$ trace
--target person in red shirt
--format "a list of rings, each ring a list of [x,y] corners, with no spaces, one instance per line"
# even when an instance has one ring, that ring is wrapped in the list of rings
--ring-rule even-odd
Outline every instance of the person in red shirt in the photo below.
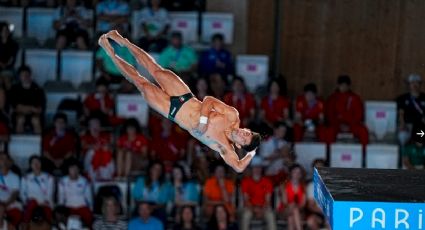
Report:
[[[304,86],[304,94],[297,97],[296,102],[295,123],[293,128],[294,134],[294,142],[301,142],[304,138],[305,134],[315,134],[317,139],[322,142],[325,142],[326,138],[326,130],[324,124],[324,103],[317,95],[317,88],[314,83],[310,83]]]
[[[261,108],[262,110],[260,115],[266,122],[271,128],[277,121],[282,121],[290,125],[289,112],[290,103],[288,99],[282,95],[282,91],[278,80],[274,79],[269,82],[268,89],[269,94],[262,99],[261,104]]]
[[[93,116],[89,118],[88,123],[88,128],[83,135],[80,136],[82,149],[81,151],[83,155],[86,154],[89,149],[94,149],[99,148],[103,146],[107,146],[111,145],[112,137],[111,133],[102,131],[101,123],[99,118],[95,116]]]
[[[252,217],[254,215],[258,218],[264,218],[266,222],[268,230],[276,230],[276,222],[274,213],[272,209],[271,202],[271,198],[273,191],[273,186],[271,181],[267,178],[263,176],[263,164],[261,158],[255,157],[251,162],[252,172],[252,176],[243,178],[241,183],[242,191],[244,199],[244,207],[242,215],[242,230],[249,230]]]
[[[114,118],[114,113],[115,103],[112,95],[108,91],[109,82],[104,78],[102,77],[96,80],[96,92],[89,94],[85,99],[83,103],[84,107],[84,113],[87,118],[95,114],[100,114],[102,121],[109,121]]]
[[[303,230],[302,225],[301,214],[304,209],[306,205],[306,193],[304,177],[304,171],[302,167],[298,164],[294,164],[289,171],[289,180],[282,185],[280,190],[282,202],[278,208],[279,212],[282,212],[285,218],[288,222],[288,229],[295,230]]]
[[[147,165],[148,149],[148,142],[145,136],[141,134],[141,129],[139,124],[136,119],[129,119],[124,123],[123,134],[119,138],[117,144],[117,177],[128,177],[132,171],[140,171],[144,169]]]
[[[232,84],[232,92],[227,93],[224,97],[224,101],[226,104],[235,108],[238,110],[241,122],[245,127],[254,119],[255,115],[256,103],[255,99],[253,95],[247,92],[245,84],[243,79],[239,77],[234,77]]]
[[[330,143],[335,141],[338,133],[344,133],[351,132],[358,139],[364,148],[368,142],[368,131],[363,122],[364,116],[364,107],[363,102],[359,95],[351,91],[351,81],[350,77],[346,75],[338,76],[338,88],[328,99],[326,105],[326,118],[330,126],[328,141]]]
[[[59,170],[63,173],[67,170],[63,167],[65,161],[70,158],[75,156],[76,150],[77,139],[74,133],[68,130],[67,129],[67,117],[64,113],[59,113],[54,116],[54,128],[50,131],[44,134],[42,139],[43,153],[43,165],[46,171],[50,173],[54,173],[54,171]]]

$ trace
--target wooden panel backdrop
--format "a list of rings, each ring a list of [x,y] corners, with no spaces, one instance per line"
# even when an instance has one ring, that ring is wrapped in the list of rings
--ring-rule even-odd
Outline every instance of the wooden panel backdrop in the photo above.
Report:
[[[419,73],[425,78],[425,11],[425,1],[420,0],[291,0],[282,0],[283,13],[281,18],[282,26],[281,50],[282,54],[279,71],[287,77],[289,94],[293,96],[301,91],[304,84],[310,82],[317,83],[320,91],[325,97],[334,90],[336,78],[339,74],[348,74],[352,77],[354,90],[361,94],[364,99],[392,99],[406,89],[404,80],[409,73],[414,72]],[[274,0],[250,0],[248,8],[248,38],[247,53],[262,53],[271,55],[273,50],[273,18]]]

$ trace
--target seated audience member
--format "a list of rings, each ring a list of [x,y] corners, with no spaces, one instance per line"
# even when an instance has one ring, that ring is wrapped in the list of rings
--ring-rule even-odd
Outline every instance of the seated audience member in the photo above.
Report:
[[[202,76],[207,76],[213,73],[218,73],[223,76],[227,76],[234,73],[234,68],[232,59],[232,55],[224,46],[224,38],[222,34],[214,34],[212,37],[211,48],[203,52],[200,59],[200,71]]]
[[[171,182],[173,186],[172,195],[173,204],[176,206],[175,210],[180,207],[185,205],[189,205],[196,206],[199,202],[199,190],[196,183],[189,181],[187,177],[183,167],[178,164],[174,164],[171,176]]]
[[[56,36],[56,49],[61,50],[68,47],[76,48],[80,50],[87,50],[89,43],[89,36],[88,31],[91,25],[91,17],[89,14],[87,9],[83,6],[78,4],[77,0],[66,0],[64,5],[58,8],[54,17],[55,17],[53,24],[54,29],[57,31]]]
[[[146,137],[141,133],[141,129],[139,124],[136,119],[129,119],[124,123],[123,134],[119,138],[117,144],[117,177],[128,177],[131,172],[137,172],[142,170],[146,168],[148,161],[148,141]]]
[[[126,230],[127,228],[127,222],[119,218],[119,205],[117,200],[113,197],[108,197],[104,199],[102,207],[102,217],[96,220],[93,225],[93,230]]]
[[[286,137],[288,129],[284,122],[275,122],[273,129],[273,134],[274,135],[270,136],[261,143],[257,157],[260,157],[264,163],[265,167],[264,170],[264,174],[272,179],[274,183],[282,181],[282,177],[285,175],[288,170],[285,166],[285,156],[289,155],[291,148],[290,143],[286,142]]]
[[[344,133],[351,132],[360,142],[365,147],[368,143],[368,131],[363,122],[364,116],[364,105],[359,95],[351,91],[351,80],[349,76],[345,75],[338,76],[338,85],[337,89],[328,99],[326,103],[326,118],[330,126],[328,133],[329,133],[328,142],[335,142],[338,133]]]
[[[164,230],[164,224],[159,220],[151,215],[152,211],[152,205],[148,202],[139,202],[136,209],[137,209],[137,216],[131,219],[128,225],[128,230],[138,230],[142,229],[147,230]]]
[[[234,193],[235,191],[234,182],[229,179],[225,178],[225,168],[222,164],[217,164],[214,169],[214,175],[212,176],[205,182],[203,190],[204,204],[204,211],[207,218],[211,217],[214,212],[214,206],[219,204],[225,206],[226,210],[231,214],[231,217],[233,217],[235,209],[233,201]]]
[[[300,165],[294,164],[290,169],[289,174],[289,180],[281,186],[281,202],[282,202],[279,206],[278,210],[283,213],[284,218],[287,219],[288,225],[288,229],[297,230],[302,230],[302,211],[304,210],[306,203],[306,194],[304,181],[303,176],[303,170]]]
[[[117,67],[113,61],[103,48],[99,48],[96,53],[96,67],[100,70],[101,76],[107,79],[111,83],[122,83],[124,78],[120,71]],[[130,52],[127,47],[120,46],[120,45],[113,41],[110,42],[111,46],[113,47],[116,54],[117,55],[130,64],[134,66],[136,65],[136,60]],[[116,26],[115,28],[122,34],[126,34],[121,30],[123,30],[122,26]]]
[[[29,162],[32,171],[22,178],[20,195],[25,208],[24,213],[24,223],[29,223],[32,219],[36,207],[42,208],[43,217],[51,223],[52,217],[52,213],[54,194],[55,185],[54,178],[49,174],[42,171],[42,165],[41,158],[35,155],[30,158]]]
[[[256,102],[254,97],[246,88],[245,82],[244,82],[243,78],[239,77],[235,77],[232,82],[232,91],[228,93],[224,96],[224,101],[227,105],[235,107],[238,111],[241,122],[241,126],[245,127],[255,118]]]
[[[20,177],[11,171],[12,162],[10,157],[7,153],[1,152],[0,155],[0,178],[2,178],[0,181],[0,202],[3,203],[6,209],[6,214],[9,219],[11,224],[16,227],[21,221],[22,217],[22,205],[18,200],[19,196],[20,184]]]
[[[412,170],[413,169],[424,169],[425,167],[425,147],[423,141],[421,137],[417,135],[413,135],[411,139],[412,139],[411,143],[406,145],[402,148],[402,164],[403,168]],[[413,129],[412,132],[414,134],[421,131],[418,129]]]
[[[42,143],[43,151],[43,167],[47,172],[52,173],[58,169],[62,172],[66,172],[63,166],[65,161],[71,157],[75,157],[76,151],[76,147],[77,141],[75,135],[72,131],[67,130],[67,116],[62,113],[57,113],[54,118],[54,128],[50,131],[44,134]]]
[[[95,114],[101,117],[102,121],[106,121],[109,124],[114,115],[115,102],[113,96],[109,92],[109,82],[104,78],[98,78],[96,81],[96,91],[88,95],[85,99],[83,103],[84,107],[84,113],[87,118]]]
[[[140,16],[140,21],[139,25],[143,31],[143,35],[140,39],[139,43],[141,48],[146,51],[153,52],[161,52],[167,45],[167,39],[168,33],[170,26],[170,19],[168,15],[168,11],[160,6],[162,0],[150,0],[150,5],[142,9]]]
[[[93,202],[91,186],[87,179],[80,175],[80,168],[78,160],[68,160],[68,175],[61,178],[58,184],[58,204],[64,206],[69,209],[71,215],[75,215],[79,217],[83,221],[86,226],[91,226],[93,218],[92,211],[91,209]]]
[[[307,226],[312,230],[317,230],[321,229],[325,226],[326,222],[322,211],[315,200],[314,195],[314,182],[311,180],[307,185],[306,192],[307,196],[306,209],[306,218]],[[325,166],[325,161],[321,159],[317,159],[312,163],[313,168],[320,168]]]
[[[1,201],[0,204],[0,229],[9,230],[15,230],[15,226],[10,223],[7,219],[9,219],[5,216],[7,216],[6,208],[6,204],[5,203]]]
[[[12,35],[9,29],[9,24],[6,22],[0,22],[0,83],[3,88],[9,89],[11,85],[14,74],[14,67],[18,50],[19,48],[18,44],[12,37]]]
[[[208,83],[211,89],[211,95],[217,98],[218,99],[223,100],[224,96],[226,92],[226,87],[227,78],[226,78],[218,73],[213,73],[208,76]]]
[[[276,222],[272,206],[271,199],[273,192],[273,186],[272,182],[263,175],[263,167],[262,158],[254,157],[251,163],[252,172],[252,176],[243,178],[241,184],[242,191],[244,199],[244,204],[242,216],[242,230],[250,230],[250,222],[253,216],[257,218],[261,218],[265,219],[268,230],[276,230]]]
[[[15,131],[20,134],[25,132],[26,124],[30,123],[32,126],[33,133],[40,134],[42,130],[42,124],[41,124],[46,102],[45,94],[42,88],[39,87],[33,80],[31,74],[31,69],[27,66],[23,66],[18,69],[18,74],[20,81],[16,84],[11,87],[9,96],[10,102],[14,116],[16,130]]]
[[[196,221],[195,215],[194,208],[193,206],[183,205],[183,206],[179,208],[178,218],[177,219],[176,224],[173,228],[173,230],[201,230],[201,228],[197,225],[195,219]]]
[[[180,32],[173,32],[171,35],[170,45],[163,50],[160,54],[158,63],[163,67],[174,71],[180,73],[190,72],[196,69],[197,61],[197,57],[195,52],[192,48],[188,46],[183,44],[182,35]]]
[[[110,147],[109,145],[111,144],[112,140],[112,135],[110,132],[102,131],[101,123],[100,119],[96,116],[93,116],[88,119],[88,126],[86,131],[82,134],[80,138],[81,140],[81,148],[82,146],[81,152],[83,156],[90,150],[94,150],[99,149],[103,147]]]
[[[213,209],[213,213],[209,221],[207,226],[207,230],[237,230],[239,229],[236,223],[235,223],[231,221],[231,217],[227,209],[224,205],[218,204],[216,205],[215,205]]]
[[[205,96],[210,95],[212,95],[211,94],[207,79],[203,77],[200,77],[196,79],[195,85],[194,94],[197,99],[201,101],[203,100]]]
[[[421,90],[421,86],[422,80],[420,75],[416,74],[410,74],[407,79],[407,81],[409,88],[409,92],[399,96],[396,100],[397,104],[398,114],[398,138],[401,145],[407,144],[410,138],[410,134],[415,127],[422,127],[425,123],[425,94]]]
[[[313,133],[319,141],[324,142],[326,141],[326,129],[324,126],[324,103],[317,95],[317,88],[314,83],[310,83],[304,86],[304,94],[297,97],[296,102],[295,123],[293,128],[294,132],[294,139],[297,143],[303,140],[306,133]]]
[[[105,33],[115,28],[118,24],[127,28],[128,27],[128,23],[130,16],[130,11],[129,6],[127,2],[122,0],[104,0],[99,2],[96,6],[97,22],[97,30],[101,33]],[[121,57],[123,56],[118,55]]]
[[[264,97],[261,101],[261,109],[260,116],[267,122],[271,128],[274,123],[279,121],[286,122],[288,126],[291,124],[289,116],[289,111],[290,103],[288,99],[283,95],[283,91],[281,89],[281,83],[276,79],[274,79],[269,82],[268,87],[268,95]]]
[[[28,230],[52,230],[50,222],[46,216],[46,214],[43,208],[41,207],[35,207],[33,211],[33,213],[31,217],[31,220],[28,226]]]
[[[166,223],[166,207],[167,202],[171,201],[172,189],[172,185],[165,180],[165,176],[164,167],[161,162],[152,162],[148,169],[148,175],[145,177],[139,177],[136,181],[132,194],[133,194],[133,198],[137,201],[146,201],[152,203],[152,214],[163,222],[164,226]]]

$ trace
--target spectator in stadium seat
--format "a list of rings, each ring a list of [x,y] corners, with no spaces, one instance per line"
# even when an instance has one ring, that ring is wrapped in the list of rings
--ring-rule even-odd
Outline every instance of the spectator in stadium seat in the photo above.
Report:
[[[306,195],[303,171],[302,167],[298,164],[294,164],[289,171],[289,180],[280,187],[281,203],[278,208],[279,212],[283,213],[284,218],[287,219],[288,225],[288,230],[302,230],[302,211],[304,210],[306,203]]]
[[[53,28],[57,31],[56,36],[56,49],[61,50],[67,48],[67,47],[76,48],[80,50],[87,50],[89,43],[89,37],[88,30],[91,26],[92,22],[91,17],[88,13],[87,9],[81,5],[77,5],[77,0],[66,0],[65,4],[57,9],[54,17]]]
[[[312,230],[318,230],[325,226],[325,219],[322,211],[315,200],[314,195],[314,183],[312,179],[307,185],[306,190],[307,199],[306,208],[306,218],[307,226]],[[312,164],[312,168],[318,168],[325,167],[326,163],[323,159],[315,159]]]
[[[6,208],[6,204],[4,202],[0,202],[0,229],[13,230],[15,230],[15,227],[9,222],[7,217],[5,216],[7,215]]]
[[[23,223],[28,223],[31,221],[35,208],[38,207],[42,208],[43,215],[50,223],[52,219],[52,213],[54,194],[54,178],[49,174],[42,171],[42,164],[40,156],[32,155],[29,162],[31,168],[31,172],[24,177],[21,182],[21,188],[20,195],[25,208],[24,215]]]
[[[183,205],[183,206],[179,208],[178,218],[177,219],[176,224],[173,228],[173,230],[201,230],[201,229],[196,223],[195,213],[194,208],[193,206]]]
[[[146,202],[139,202],[137,206],[137,214],[138,216],[131,219],[128,226],[128,230],[137,230],[141,229],[146,230],[164,230],[164,224],[159,220],[151,215],[152,211],[152,206],[150,203]]]
[[[117,142],[117,177],[128,177],[131,172],[135,172],[140,171],[146,168],[148,161],[148,141],[146,137],[141,133],[140,125],[136,119],[132,118],[127,120],[124,124],[123,131]]]
[[[414,127],[422,127],[425,123],[425,93],[421,92],[421,87],[422,79],[420,75],[416,74],[410,74],[407,79],[407,81],[409,88],[409,92],[399,96],[396,100],[397,104],[398,114],[398,138],[401,145],[405,145],[409,141],[411,133]]]
[[[414,134],[421,132],[420,128],[416,128],[412,130],[412,142],[402,147],[402,164],[403,168],[412,170],[413,169],[425,169],[425,147],[423,141],[423,139],[419,136]]]
[[[145,177],[139,177],[136,181],[135,185],[132,192],[133,198],[137,201],[145,201],[153,203],[153,216],[158,217],[165,226],[166,222],[166,211],[165,206],[167,202],[171,201],[172,189],[173,189],[171,183],[165,180],[165,174],[164,167],[162,163],[158,161],[152,162],[147,171],[148,175]]]
[[[66,114],[61,113],[57,113],[54,117],[54,128],[50,131],[44,134],[43,135],[42,148],[43,146],[43,167],[47,172],[57,174],[55,171],[60,169],[61,173],[66,172],[63,164],[66,160],[72,157],[75,157],[76,151],[76,147],[77,141],[75,135],[72,131],[67,130],[67,118]]]
[[[194,94],[198,100],[203,100],[205,96],[210,95],[211,95],[210,88],[209,89],[209,84],[206,78],[202,77],[200,77],[196,79]]]
[[[289,116],[289,112],[290,102],[283,94],[279,81],[274,79],[269,82],[268,87],[268,95],[264,97],[261,101],[261,108],[260,117],[264,119],[268,123],[271,128],[275,122],[281,121],[286,122],[289,126],[291,123]]]
[[[0,22],[0,83],[4,88],[9,89],[11,85],[14,74],[14,67],[18,50],[19,48],[18,44],[12,37],[12,35],[9,29],[9,23],[5,22]]]
[[[328,99],[325,106],[326,110],[326,118],[330,126],[328,133],[329,137],[327,137],[329,143],[335,142],[338,133],[352,133],[354,137],[358,138],[364,149],[368,142],[368,131],[363,122],[364,116],[364,107],[363,102],[359,95],[358,95],[351,90],[351,80],[349,76],[345,75],[339,76],[337,81],[338,85],[337,89]]]
[[[194,71],[198,62],[196,53],[191,47],[183,44],[183,40],[181,32],[173,32],[171,35],[170,45],[163,50],[160,54],[158,63],[164,68],[167,68],[179,73],[184,73]]]
[[[81,147],[82,147],[81,151],[82,155],[84,155],[91,149],[97,149],[106,146],[110,147],[109,145],[111,144],[112,140],[112,135],[110,132],[104,131],[102,129],[101,123],[100,119],[96,116],[91,116],[88,120],[88,127],[86,131],[82,134],[80,138],[81,140]]]
[[[232,218],[234,216],[235,208],[233,201],[235,189],[234,183],[232,180],[225,178],[225,168],[222,164],[217,164],[214,169],[214,175],[212,176],[205,182],[203,190],[204,204],[204,209],[205,215],[208,219],[214,212],[214,206],[219,204],[225,206],[227,210],[230,214]]]
[[[80,175],[80,168],[78,160],[70,160],[67,162],[68,168],[68,175],[61,178],[58,184],[58,204],[64,206],[69,209],[71,215],[75,215],[79,216],[86,226],[91,226],[93,221],[92,206],[93,202],[91,186],[87,179]]]
[[[207,230],[237,230],[239,229],[237,224],[232,221],[231,220],[231,216],[229,212],[225,206],[221,204],[219,204],[214,206],[213,211],[212,217],[210,219],[207,226]]]
[[[126,31],[128,30],[128,23],[130,16],[130,10],[129,6],[127,2],[122,0],[103,0],[98,3],[96,7],[97,19],[97,30],[101,33],[105,33],[114,28],[118,25],[126,27],[122,29]]]
[[[198,190],[197,184],[192,181],[189,181],[183,167],[179,164],[175,164],[172,171],[171,178],[171,182],[173,186],[172,194],[172,198],[174,206],[176,207],[175,210],[185,205],[189,205],[196,206],[199,202],[199,197],[200,195]]]
[[[284,156],[289,155],[289,151],[291,150],[290,142],[289,144],[286,139],[288,128],[284,122],[275,122],[273,129],[273,135],[266,139],[261,143],[259,153],[256,157],[260,157],[265,165],[264,174],[269,177],[275,182],[281,181],[283,176],[285,175],[288,169],[285,166],[285,160]]]
[[[9,219],[11,224],[16,227],[20,222],[22,218],[22,205],[18,200],[19,196],[20,184],[20,180],[19,176],[14,173],[10,170],[11,168],[12,162],[8,153],[0,152],[0,202],[4,203],[6,208],[6,214]]]
[[[113,96],[109,92],[109,82],[104,78],[98,78],[96,81],[96,91],[88,95],[85,99],[83,103],[84,107],[84,113],[87,118],[94,114],[101,116],[108,124],[114,119],[114,114],[115,102]]]
[[[140,39],[139,43],[140,45],[139,47],[145,50],[151,52],[160,52],[166,47],[168,42],[167,39],[168,33],[170,26],[170,19],[168,15],[168,11],[164,8],[160,7],[161,0],[150,0],[149,5],[141,10],[140,19],[139,24],[134,26],[140,26],[143,31],[143,35]]]
[[[273,192],[273,185],[271,181],[263,175],[263,170],[265,165],[260,158],[254,157],[251,163],[252,172],[252,176],[243,178],[241,184],[242,191],[244,199],[244,206],[242,216],[242,230],[250,230],[250,222],[253,216],[265,219],[268,230],[276,230],[276,222],[274,213],[272,208],[271,199]]]
[[[254,120],[255,116],[256,107],[256,103],[255,99],[253,95],[247,91],[245,83],[242,77],[234,77],[232,84],[232,91],[228,93],[224,96],[224,101],[227,105],[235,107],[238,110],[242,128],[243,127],[247,127],[250,122]]]
[[[217,98],[218,99],[222,100],[226,92],[226,78],[225,78],[218,73],[212,73],[214,74],[210,74],[208,78],[208,82],[211,89],[211,95]]]
[[[319,141],[324,142],[326,141],[326,129],[324,125],[324,103],[317,95],[317,88],[314,83],[310,83],[304,86],[304,94],[297,97],[295,104],[296,111],[295,114],[295,123],[293,128],[294,132],[294,141],[299,142],[303,140],[305,133],[311,133],[316,136]]]
[[[200,71],[202,76],[207,76],[213,73],[219,73],[223,76],[227,76],[234,73],[234,69],[233,64],[232,55],[224,46],[224,38],[222,34],[214,34],[212,37],[211,48],[205,51],[201,54],[200,63]]]
[[[21,134],[25,132],[26,124],[30,123],[35,134],[40,134],[42,130],[42,125],[41,120],[43,117],[46,101],[45,94],[42,88],[39,87],[33,80],[31,74],[31,69],[27,66],[23,66],[18,69],[18,74],[20,82],[16,84],[11,87],[9,97],[13,112],[13,117],[15,121],[16,133]]]
[[[124,78],[120,71],[104,49],[99,48],[96,53],[96,67],[101,71],[101,76],[107,79],[111,83],[121,83]],[[114,49],[116,54],[130,64],[134,66],[137,64],[135,59],[128,49],[127,47],[123,47],[119,45],[115,42],[111,40],[111,44]],[[120,34],[125,34],[122,27],[118,25],[113,28],[117,29]]]
[[[95,221],[93,225],[93,230],[126,230],[127,228],[127,223],[118,216],[119,212],[119,206],[118,202],[115,197],[111,196],[104,199],[102,209],[102,214],[103,216]]]

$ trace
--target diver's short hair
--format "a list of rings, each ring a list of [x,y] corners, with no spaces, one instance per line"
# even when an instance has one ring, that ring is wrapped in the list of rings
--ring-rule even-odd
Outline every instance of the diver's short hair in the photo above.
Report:
[[[245,150],[245,151],[250,152],[254,150],[260,145],[261,141],[261,139],[262,139],[260,134],[255,132],[252,132],[252,138],[250,144],[245,145],[241,147]]]

